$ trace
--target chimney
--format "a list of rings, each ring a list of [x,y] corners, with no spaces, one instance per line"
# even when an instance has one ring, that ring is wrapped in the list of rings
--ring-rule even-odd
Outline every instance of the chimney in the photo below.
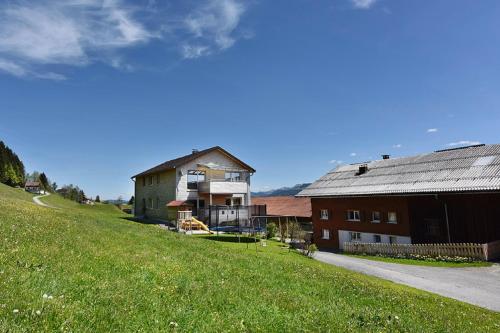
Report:
[[[390,159],[390,155],[386,154],[384,154],[383,156],[382,154],[382,159],[385,160]]]
[[[192,149],[192,154],[195,154],[199,152],[199,150],[197,149]]]
[[[368,170],[368,165],[366,164],[362,164],[360,165],[359,166],[358,173],[355,175],[359,175],[358,176],[363,174],[367,172]]]

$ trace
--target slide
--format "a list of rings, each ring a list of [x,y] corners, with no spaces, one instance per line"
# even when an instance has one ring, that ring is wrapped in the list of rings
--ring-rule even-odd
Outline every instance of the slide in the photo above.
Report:
[[[212,234],[213,232],[209,230],[208,226],[206,225],[202,222],[193,217],[192,216],[192,221],[195,223],[199,224],[203,230],[204,230]]]

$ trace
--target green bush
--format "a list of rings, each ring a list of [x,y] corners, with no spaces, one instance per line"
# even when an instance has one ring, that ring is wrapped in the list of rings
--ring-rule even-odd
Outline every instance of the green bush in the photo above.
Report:
[[[267,238],[270,239],[274,238],[276,235],[277,229],[277,225],[274,223],[272,222],[267,224]]]

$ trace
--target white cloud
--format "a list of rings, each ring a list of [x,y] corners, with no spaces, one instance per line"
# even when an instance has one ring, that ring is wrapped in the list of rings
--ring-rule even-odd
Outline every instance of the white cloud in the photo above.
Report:
[[[402,146],[402,144],[395,144],[394,143],[393,148],[401,148]]]
[[[349,156],[353,157],[357,156],[357,153],[353,152],[349,154],[351,155]]]
[[[209,0],[207,3],[194,11],[184,20],[184,24],[190,35],[189,41],[182,46],[182,52],[185,58],[196,58],[205,55],[210,54],[215,50],[224,50],[234,45],[237,38],[234,34],[242,15],[246,12],[246,7],[242,2],[235,0]],[[244,37],[249,38],[249,34],[245,32]]]
[[[343,161],[341,160],[335,160],[335,159],[328,162],[331,164],[343,164]]]
[[[482,143],[478,141],[462,140],[461,141],[453,142],[447,144],[447,146],[451,146],[452,147],[456,146],[471,145],[477,145]]]
[[[427,133],[433,133],[438,132],[438,129],[436,128],[429,128],[428,130],[427,128]]]
[[[55,65],[84,66],[97,62],[103,62],[115,68],[129,71],[133,69],[123,57],[123,49],[147,43],[154,39],[166,43],[174,44],[175,49],[179,48],[184,58],[197,58],[230,48],[238,38],[249,38],[250,34],[242,32],[238,37],[235,32],[247,7],[239,0],[209,0],[193,2],[192,6],[173,13],[158,9],[159,5],[151,1],[140,7],[134,2],[127,3],[123,0],[44,0],[31,3],[23,0],[15,0],[0,3],[0,70],[19,77],[32,77],[54,79],[61,79],[63,75],[55,73],[46,73],[45,67]]]
[[[378,0],[351,0],[352,3],[355,8],[362,9],[368,9],[372,7],[376,2]]]
[[[23,2],[0,5],[0,54],[25,71],[20,76],[33,76],[42,78],[61,79],[61,75],[53,75],[38,74],[33,68],[41,65],[54,64],[61,64],[77,66],[88,64],[99,58],[99,51],[110,51],[148,41],[153,35],[145,29],[141,23],[134,19],[132,10],[123,8],[121,2],[112,0],[84,0],[62,1],[45,1],[29,5]]]

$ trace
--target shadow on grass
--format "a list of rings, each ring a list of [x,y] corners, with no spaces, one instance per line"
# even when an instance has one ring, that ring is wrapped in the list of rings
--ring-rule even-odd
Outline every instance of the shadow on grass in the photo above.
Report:
[[[221,236],[213,235],[209,236],[206,236],[202,238],[208,240],[224,242],[239,243],[254,243],[255,239],[250,237],[242,236],[241,237],[230,235],[232,236]],[[257,243],[261,240],[257,239]]]
[[[174,227],[176,226],[172,224],[164,221],[161,221],[149,219],[144,219],[131,216],[120,217],[122,219],[133,222],[144,224],[162,224],[170,227]]]

